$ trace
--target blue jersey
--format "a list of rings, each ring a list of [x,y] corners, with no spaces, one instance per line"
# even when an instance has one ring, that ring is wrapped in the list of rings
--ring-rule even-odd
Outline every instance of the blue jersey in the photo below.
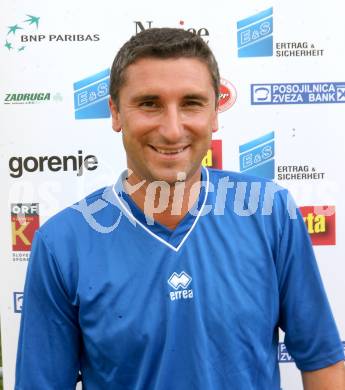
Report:
[[[203,184],[198,202],[173,231],[147,217],[124,191],[121,177],[115,186],[99,190],[80,202],[51,218],[36,233],[27,274],[17,360],[16,389],[73,390],[80,369],[85,390],[249,390],[280,390],[280,379],[277,358],[278,328],[284,329],[287,348],[301,370],[315,370],[336,363],[344,358],[342,346],[322,284],[304,222],[286,190],[266,180],[229,172],[202,169]]]

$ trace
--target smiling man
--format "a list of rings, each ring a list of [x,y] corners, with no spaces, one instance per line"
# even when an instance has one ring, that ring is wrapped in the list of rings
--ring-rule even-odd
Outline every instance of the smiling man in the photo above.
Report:
[[[127,156],[127,166],[133,173],[128,179],[128,183],[133,186],[144,180],[146,181],[140,190],[133,192],[132,198],[139,207],[144,205],[147,194],[147,185],[157,181],[162,181],[172,186],[171,196],[174,194],[175,184],[179,173],[183,174],[184,194],[174,201],[181,205],[181,211],[172,214],[173,199],[167,202],[160,199],[167,206],[163,212],[155,213],[155,220],[170,228],[174,228],[188,211],[188,206],[193,203],[199,195],[199,191],[190,191],[200,183],[201,171],[201,161],[209,148],[212,132],[217,126],[217,97],[207,65],[199,59],[184,57],[160,59],[150,57],[140,59],[128,66],[119,96],[114,95],[110,101],[114,131],[123,131],[123,141]],[[145,212],[153,215],[153,209]]]
[[[345,390],[343,349],[322,284],[304,222],[286,191],[266,180],[234,173],[202,168],[201,162],[210,145],[212,131],[217,127],[217,111],[219,72],[213,54],[200,37],[180,29],[161,28],[147,30],[131,38],[120,50],[113,63],[110,87],[113,130],[121,132],[127,157],[127,169],[113,186],[101,189],[52,218],[37,231],[28,270],[18,351],[16,389],[73,389],[80,370],[85,389],[120,390],[280,390],[280,380],[277,353],[279,327],[285,331],[285,344],[303,373],[304,389],[309,390]]]

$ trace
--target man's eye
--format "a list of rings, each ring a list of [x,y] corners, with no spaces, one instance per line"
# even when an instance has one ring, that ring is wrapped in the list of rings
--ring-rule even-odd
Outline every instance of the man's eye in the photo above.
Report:
[[[148,108],[152,108],[157,107],[157,103],[153,101],[145,101],[143,102],[142,102],[138,105],[141,107]]]
[[[202,103],[200,101],[194,100],[191,100],[187,101],[183,104],[186,106],[202,106]]]

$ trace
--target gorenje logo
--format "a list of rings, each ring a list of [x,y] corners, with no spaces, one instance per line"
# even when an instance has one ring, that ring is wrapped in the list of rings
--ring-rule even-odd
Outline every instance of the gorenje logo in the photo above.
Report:
[[[300,210],[304,220],[313,245],[335,245],[336,243],[335,211],[335,206],[302,206]]]
[[[13,261],[24,261],[28,260],[35,231],[39,228],[39,207],[38,203],[20,203],[16,204],[11,204],[11,216],[12,238],[12,243]]]
[[[223,112],[227,110],[234,105],[235,101],[236,101],[237,95],[236,89],[233,84],[228,81],[225,79],[221,78],[220,81],[220,91],[218,103],[218,111],[219,113]]]
[[[30,173],[38,171],[41,172],[48,170],[52,172],[67,171],[71,170],[77,172],[77,176],[83,176],[84,168],[90,172],[98,168],[98,161],[96,155],[91,155],[83,156],[83,153],[80,149],[77,156],[71,155],[59,157],[60,156],[42,156],[36,157],[32,156],[22,157],[16,156],[9,159],[10,176],[14,178],[20,178],[25,172]]]
[[[211,149],[208,150],[206,155],[205,156],[202,161],[202,165],[210,168],[221,169],[222,169],[222,140],[212,140],[211,143]]]
[[[274,178],[275,163],[274,160],[275,151],[274,144],[274,131],[240,146],[239,148],[240,158],[240,171],[250,174],[270,179]]]
[[[238,57],[257,57],[272,56],[273,52],[273,34],[272,36],[273,28],[273,9],[272,7],[268,9],[242,20],[237,23],[237,35]]]
[[[188,299],[193,298],[193,290],[191,289],[187,290],[187,288],[190,284],[192,280],[192,278],[184,271],[182,271],[179,275],[175,272],[172,274],[168,280],[168,284],[172,287],[173,287],[175,291],[171,292],[169,296],[171,301],[182,299]]]
[[[74,97],[75,119],[85,119],[108,118],[110,117],[110,112],[108,104],[109,92],[110,69],[107,69],[96,74],[74,83]]]
[[[13,294],[14,308],[14,312],[17,313],[21,313],[22,311],[23,298],[24,294],[23,292],[14,292]]]
[[[345,103],[345,82],[317,82],[315,83],[288,83],[266,84],[251,84],[251,105],[257,105],[290,104],[313,104],[336,103]]]
[[[63,99],[60,93],[56,93],[52,97],[50,92],[36,92],[32,93],[6,93],[5,95],[4,104],[31,104],[44,103],[52,101],[57,102],[61,102]]]

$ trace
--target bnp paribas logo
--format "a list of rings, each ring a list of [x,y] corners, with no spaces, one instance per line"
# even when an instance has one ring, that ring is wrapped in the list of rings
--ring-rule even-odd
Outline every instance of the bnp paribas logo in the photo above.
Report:
[[[42,31],[41,26],[41,20],[40,16],[29,14],[24,14],[15,23],[9,23],[6,28],[3,47],[10,53],[26,51],[27,47],[33,45],[38,45],[43,43],[56,44],[74,44],[94,42],[100,41],[100,34],[88,32],[80,32],[72,34],[62,31]]]
[[[4,48],[9,52],[23,52],[27,47],[27,42],[23,42],[22,37],[23,34],[29,34],[34,31],[36,32],[39,28],[40,21],[40,17],[34,15],[26,14],[17,22],[7,26],[7,32],[5,38]]]
[[[74,99],[75,119],[85,119],[108,118],[110,117],[110,112],[108,103],[109,95],[109,91],[110,69],[105,69],[105,70],[76,82],[73,84],[74,90]]]
[[[240,171],[248,174],[266,178],[270,179],[274,179],[275,165],[274,158],[275,154],[274,139],[274,132],[271,132],[242,145],[240,145],[239,149]]]
[[[238,57],[264,57],[273,55],[273,9],[272,7],[237,22],[237,37]]]

